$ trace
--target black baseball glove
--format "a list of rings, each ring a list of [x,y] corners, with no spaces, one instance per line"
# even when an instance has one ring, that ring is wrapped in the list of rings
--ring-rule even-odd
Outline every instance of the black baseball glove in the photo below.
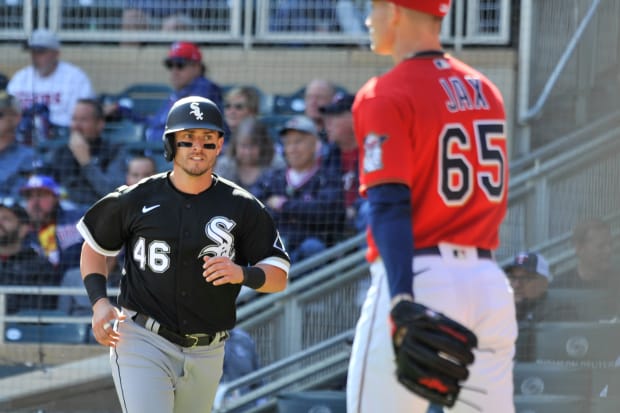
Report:
[[[474,333],[459,323],[418,303],[405,300],[399,302],[392,308],[390,316],[392,324],[392,338],[395,354],[397,380],[411,391],[431,402],[449,407],[454,405],[460,391],[462,382],[466,380],[469,374],[468,366],[474,362],[473,348],[477,347],[477,339]]]

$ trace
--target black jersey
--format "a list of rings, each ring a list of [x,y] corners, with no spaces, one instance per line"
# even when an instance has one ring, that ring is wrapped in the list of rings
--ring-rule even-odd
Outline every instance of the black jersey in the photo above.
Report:
[[[214,286],[202,277],[203,256],[226,256],[239,265],[253,265],[259,262],[274,265],[288,272],[290,264],[288,256],[281,242],[273,220],[262,204],[248,192],[231,182],[214,175],[211,187],[199,194],[193,195],[180,192],[171,183],[167,172],[150,177],[131,187],[123,186],[100,200],[87,211],[78,224],[78,228],[86,241],[93,249],[103,255],[113,256],[125,247],[124,274],[121,279],[120,305],[152,317],[165,326],[182,334],[201,333],[212,333],[233,328],[236,320],[235,301],[241,286],[237,284]]]

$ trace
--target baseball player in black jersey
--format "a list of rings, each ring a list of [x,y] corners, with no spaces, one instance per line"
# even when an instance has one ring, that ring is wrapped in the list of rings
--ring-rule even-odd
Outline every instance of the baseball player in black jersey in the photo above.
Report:
[[[81,270],[84,283],[93,307],[92,329],[99,344],[110,347],[110,358],[116,390],[124,413],[161,413],[210,412],[222,371],[225,341],[236,320],[235,301],[242,285],[267,293],[282,291],[286,286],[290,262],[271,217],[260,202],[242,188],[213,174],[212,170],[223,144],[223,117],[214,103],[206,98],[191,96],[177,101],[169,112],[163,139],[166,159],[173,162],[173,170],[146,178],[134,185],[121,187],[95,203],[78,223],[78,229],[85,239],[81,257]],[[106,257],[115,255],[125,247],[124,267],[118,300],[120,310],[111,304],[106,295]]]

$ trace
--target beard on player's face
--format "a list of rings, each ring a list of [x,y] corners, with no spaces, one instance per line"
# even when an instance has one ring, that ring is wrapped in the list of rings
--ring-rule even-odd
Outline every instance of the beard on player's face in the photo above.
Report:
[[[203,155],[203,161],[198,161],[192,160],[191,155],[184,158],[179,159],[179,155],[175,158],[175,162],[180,169],[185,173],[190,176],[198,177],[210,172],[213,168],[215,164],[215,159],[210,159]]]

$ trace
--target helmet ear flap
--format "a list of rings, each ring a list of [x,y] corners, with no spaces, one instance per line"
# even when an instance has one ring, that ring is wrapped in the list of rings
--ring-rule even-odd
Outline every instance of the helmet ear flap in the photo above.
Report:
[[[164,156],[165,160],[169,162],[173,160],[175,152],[174,143],[173,144],[174,138],[174,134],[170,133],[168,134],[164,134],[163,136]]]

